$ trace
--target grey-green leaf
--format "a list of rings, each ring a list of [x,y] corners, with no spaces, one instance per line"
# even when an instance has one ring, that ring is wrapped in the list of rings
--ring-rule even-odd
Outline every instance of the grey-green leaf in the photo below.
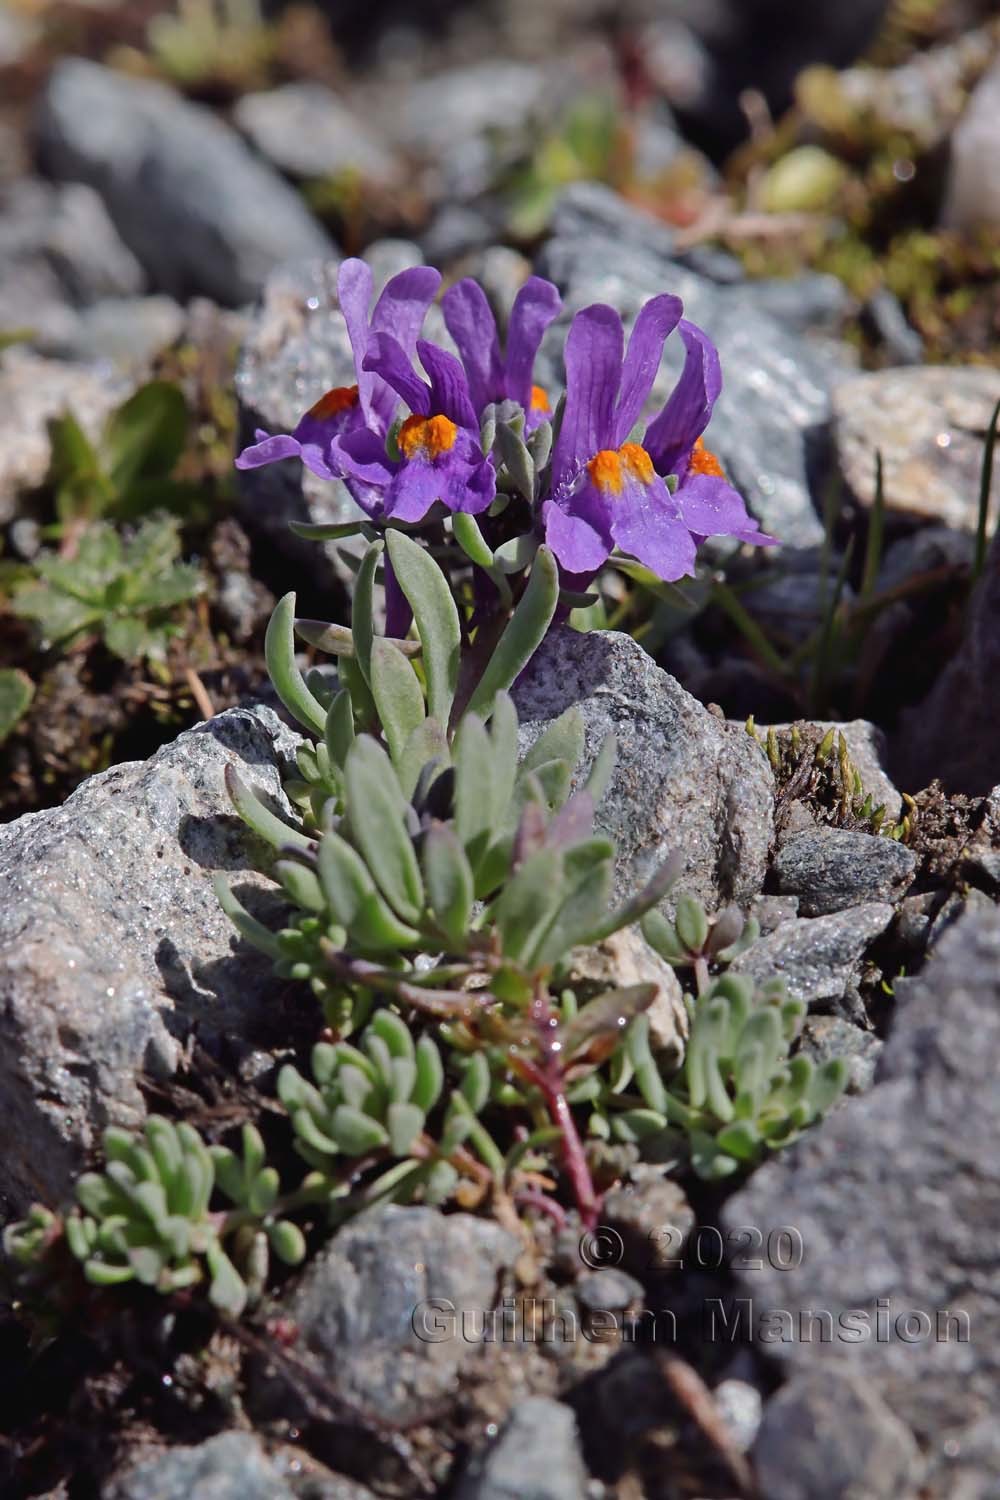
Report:
[[[272,682],[283,704],[297,720],[313,733],[322,736],[326,719],[326,712],[323,706],[309,689],[295,661],[294,636],[295,594],[289,591],[277,604],[268,625],[265,638],[265,657]]]
[[[553,618],[559,597],[558,565],[552,552],[543,544],[536,555],[527,586],[470,699],[468,709],[489,718],[497,692],[507,691],[531,658],[544,637]]]
[[[393,762],[398,766],[402,764],[409,739],[425,717],[423,692],[413,669],[403,655],[393,645],[377,637],[372,644],[371,665],[371,689]]]
[[[427,684],[428,714],[446,727],[450,717],[458,679],[461,638],[461,629],[458,610],[444,574],[430,555],[417,543],[398,530],[389,530],[386,539],[388,555],[399,586],[411,606],[422,646],[422,655]]]

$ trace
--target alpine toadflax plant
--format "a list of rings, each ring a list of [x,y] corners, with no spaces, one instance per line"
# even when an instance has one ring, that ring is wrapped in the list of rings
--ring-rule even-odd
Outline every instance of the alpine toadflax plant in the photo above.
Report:
[[[393,276],[376,300],[370,268],[353,258],[339,269],[338,295],[353,353],[354,383],[326,392],[287,434],[260,433],[236,461],[244,469],[296,457],[321,479],[343,483],[362,511],[356,523],[294,526],[315,541],[361,533],[367,546],[352,558],[351,625],[296,618],[294,591],[280,599],[267,630],[265,654],[277,696],[303,731],[282,809],[227,768],[232,805],[272,854],[265,867],[283,895],[280,927],[260,922],[221,878],[218,897],[241,937],[264,952],[316,1022],[312,1049],[281,1067],[267,1142],[250,1121],[233,1147],[206,1141],[189,1124],[151,1117],[140,1136],[112,1128],[104,1134],[104,1168],[81,1176],[74,1205],[59,1213],[39,1204],[2,1236],[22,1297],[63,1315],[122,1285],[185,1300],[198,1288],[228,1317],[262,1304],[276,1261],[298,1266],[319,1234],[362,1208],[389,1201],[487,1207],[508,1224],[524,1211],[565,1223],[569,1201],[586,1229],[596,1224],[605,1188],[644,1158],[715,1180],[745,1172],[822,1117],[845,1087],[842,1062],[817,1067],[796,1051],[804,1007],[776,987],[721,972],[758,933],[731,907],[712,918],[688,897],[661,911],[682,861],[671,857],[625,900],[616,900],[616,845],[602,831],[598,807],[615,770],[615,739],[589,746],[583,716],[572,707],[525,745],[515,685],[555,619],[595,599],[577,591],[611,559],[633,559],[669,582],[694,571],[697,545],[710,535],[768,544],[702,438],[723,385],[717,349],[670,294],[650,299],[627,339],[618,313],[600,304],[578,311],[565,335],[565,393],[538,384],[534,365],[562,310],[557,288],[534,276],[517,293],[503,340],[482,288],[467,278],[445,292],[440,308],[457,356],[421,335],[442,277],[429,267]],[[664,960],[692,974],[686,1059],[657,1048],[655,983],[615,984],[589,1000],[580,990],[574,956],[638,922]],[[646,414],[667,339],[676,333],[685,350],[682,373],[660,412]],[[295,639],[335,658],[335,670],[302,672]]]

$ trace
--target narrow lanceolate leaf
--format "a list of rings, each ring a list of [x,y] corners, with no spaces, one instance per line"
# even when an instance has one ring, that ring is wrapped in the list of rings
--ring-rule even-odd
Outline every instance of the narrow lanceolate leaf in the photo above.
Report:
[[[382,639],[373,641],[371,663],[371,687],[376,706],[393,762],[398,766],[402,763],[406,747],[412,733],[425,718],[425,709],[422,689],[412,667],[393,645]]]
[[[444,728],[435,718],[425,718],[412,732],[406,744],[400,761],[396,767],[403,796],[409,800],[413,798],[423,774],[425,782],[424,790],[428,790],[438,773],[451,765],[451,755]],[[432,762],[437,762],[437,772],[433,770]]]
[[[473,871],[477,868],[494,830],[493,796],[494,792],[493,758],[490,738],[482,721],[477,715],[467,712],[462,719],[453,743],[453,757],[455,772],[455,825],[458,837],[467,852]]]
[[[495,698],[490,733],[492,752],[493,786],[492,805],[494,823],[499,822],[507,812],[517,778],[518,720],[516,708],[508,694],[500,692]]]
[[[360,520],[346,523],[307,523],[295,521],[289,522],[290,529],[298,536],[304,539],[317,541],[336,540],[357,534],[366,529]]]
[[[309,850],[314,846],[311,839],[268,809],[253,789],[249,788],[239,775],[234,766],[229,763],[224,773],[227,790],[237,812],[254,832],[276,848],[287,846]]]
[[[525,955],[527,961],[540,967],[553,965],[573,948],[589,940],[592,932],[599,927],[611,895],[613,882],[611,860],[602,860],[583,870],[564,893],[550,922],[533,940]]]
[[[344,770],[346,794],[353,833],[371,873],[382,892],[404,922],[415,922],[420,914],[424,898],[423,885],[416,856],[405,822],[405,803],[391,762],[377,742],[368,736],[359,736],[349,752]]]
[[[214,890],[221,907],[239,933],[254,946],[276,960],[281,957],[281,949],[276,935],[256,919],[249,914],[233,894],[227,882],[219,873],[214,880]]]
[[[361,562],[356,580],[352,606],[352,631],[354,643],[354,655],[366,684],[371,685],[371,654],[374,637],[374,589],[375,575],[383,550],[383,542],[377,542],[370,545]]]
[[[338,768],[342,769],[355,734],[351,693],[343,687],[334,697],[327,714],[324,732],[324,742],[331,760]]]
[[[586,780],[585,788],[593,800],[595,807],[600,803],[613,775],[617,761],[617,738],[612,734],[608,734],[603,741]]]
[[[309,689],[295,661],[294,628],[295,594],[289,591],[278,603],[271,617],[265,637],[265,655],[269,673],[279,698],[292,715],[311,732],[322,736],[325,724],[326,712],[323,706]]]
[[[527,586],[469,702],[468,710],[481,713],[487,718],[491,713],[496,695],[509,689],[541,643],[551,623],[559,598],[558,565],[550,549],[541,545],[535,558]]]
[[[550,920],[561,898],[562,858],[556,850],[543,849],[530,857],[505,887],[498,898],[494,911],[505,957],[518,960],[529,950],[533,938]]]
[[[521,764],[522,775],[554,760],[565,761],[572,771],[583,755],[585,740],[583,720],[579,709],[574,706],[566,710],[548,725],[526,754]]]
[[[444,824],[433,824],[425,837],[423,849],[423,866],[428,900],[436,922],[453,943],[460,945],[465,938],[474,897],[473,872],[459,838],[450,827]]]
[[[325,911],[327,904],[317,876],[303,865],[293,860],[280,860],[275,863],[274,873],[285,890],[299,908],[319,914]]]
[[[444,725],[448,725],[458,679],[461,633],[458,611],[446,578],[430,555],[414,541],[397,530],[389,530],[386,539],[388,553],[398,583],[412,610],[421,642],[428,697],[428,714]]]
[[[418,1040],[415,1051],[416,1077],[412,1093],[412,1102],[426,1115],[439,1099],[444,1084],[444,1071],[439,1049],[431,1037],[424,1035]]]
[[[340,657],[353,657],[355,653],[353,632],[345,626],[315,620],[299,618],[295,620],[295,633],[303,640],[326,653]],[[414,657],[420,655],[420,642],[387,637],[381,637],[396,648],[403,656]]]
[[[500,423],[497,427],[495,439],[502,461],[519,492],[530,502],[534,499],[535,479],[535,465],[533,457],[522,437],[508,423]]]
[[[461,548],[473,563],[485,571],[492,569],[494,565],[494,555],[484,538],[475,517],[465,512],[455,512],[451,518],[453,535]]]

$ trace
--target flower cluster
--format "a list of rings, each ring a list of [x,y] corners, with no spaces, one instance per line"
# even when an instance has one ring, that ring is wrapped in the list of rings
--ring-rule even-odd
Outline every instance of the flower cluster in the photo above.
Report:
[[[511,309],[505,351],[484,290],[468,277],[447,290],[440,301],[444,320],[459,358],[419,335],[442,278],[432,267],[410,268],[390,279],[372,309],[373,277],[365,262],[348,258],[339,269],[338,293],[354,356],[356,384],[329,391],[303,416],[292,434],[258,434],[236,462],[243,469],[297,456],[320,478],[342,481],[372,523],[417,525],[443,514],[494,515],[505,500],[499,484],[508,477],[531,504],[531,535],[549,546],[565,576],[591,578],[616,549],[670,581],[692,573],[697,545],[718,534],[757,544],[770,544],[702,438],[723,385],[719,357],[708,335],[683,317],[680,298],[657,295],[642,308],[626,346],[621,316],[602,303],[586,307],[573,317],[565,342],[566,391],[555,411],[549,393],[534,382],[534,365],[544,334],[561,312],[560,294],[550,282],[531,276],[520,290]],[[682,373],[664,408],[643,427],[641,419],[654,385],[666,339],[676,330],[686,350]],[[511,452],[525,454],[526,466],[512,461]]]

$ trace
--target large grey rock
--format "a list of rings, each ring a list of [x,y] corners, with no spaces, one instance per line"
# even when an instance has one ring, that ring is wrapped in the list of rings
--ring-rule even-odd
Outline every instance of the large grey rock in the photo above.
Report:
[[[783,922],[771,932],[761,937],[733,962],[732,971],[746,974],[761,982],[776,975],[785,979],[790,996],[811,1005],[841,1000],[856,979],[860,960],[869,944],[887,928],[893,916],[893,906],[877,902],[855,906],[844,911],[814,918],[795,918]]]
[[[918,1451],[911,1432],[898,1420],[866,1381],[832,1372],[816,1372],[794,1379],[769,1400],[752,1454],[758,1483],[767,1500],[912,1500],[920,1466]]]
[[[549,114],[551,107],[548,98],[550,79],[546,70],[530,64],[493,58],[440,72],[415,82],[400,96],[397,90],[395,106],[390,118],[399,143],[404,149],[432,159],[452,147],[456,139],[480,136],[491,130],[504,130],[523,123],[539,112]]]
[[[824,534],[811,489],[822,435],[830,415],[829,387],[849,369],[848,355],[803,337],[803,326],[826,326],[829,316],[829,287],[809,284],[808,292],[757,293],[752,283],[725,287],[675,262],[671,231],[605,188],[586,183],[566,190],[553,219],[553,234],[540,253],[539,270],[557,283],[566,295],[566,311],[545,337],[540,382],[557,390],[562,382],[561,348],[569,315],[595,300],[610,303],[631,323],[646,300],[666,290],[682,297],[686,316],[704,328],[719,346],[725,386],[706,438],[764,528],[792,547],[818,545]],[[678,339],[670,339],[655,392],[662,400],[678,374],[683,356]]]
[[[473,1460],[457,1487],[455,1500],[579,1500],[586,1492],[588,1475],[581,1454],[576,1418],[568,1406],[546,1397],[534,1396],[521,1401],[514,1407],[506,1424],[493,1444]]]
[[[1000,1450],[996,1424],[987,1440],[983,1430],[993,1413],[1000,1366],[1000,1171],[995,1150],[1000,1114],[1000,910],[973,913],[947,933],[920,978],[896,982],[897,1011],[872,1092],[844,1106],[757,1172],[723,1210],[725,1225],[796,1225],[804,1246],[800,1265],[737,1273],[737,1290],[762,1349],[791,1372],[852,1373],[866,1378],[936,1460],[939,1475],[925,1493],[939,1500],[994,1493]],[[969,1489],[952,1488],[949,1470],[960,1462],[969,1470]],[[810,1310],[829,1323],[825,1340],[814,1318],[805,1334],[799,1317]],[[767,1316],[772,1309],[786,1310],[788,1320]]]
[[[128,77],[77,57],[58,62],[44,92],[38,122],[39,145],[46,170],[55,177],[86,182],[99,192],[121,236],[159,289],[181,297],[201,292],[226,305],[237,305],[255,296],[276,264],[295,256],[322,255],[329,249],[329,240],[293,189],[252,153],[231,128],[209,110],[186,101],[158,83]]]
[[[49,420],[70,411],[90,438],[96,439],[109,413],[134,390],[134,382],[103,366],[83,366],[44,359],[15,346],[0,354],[0,525],[15,516],[19,494],[39,486],[47,475],[51,458],[51,444],[48,431]]]
[[[294,1492],[283,1481],[264,1453],[257,1438],[252,1433],[232,1431],[220,1434],[197,1446],[160,1449],[115,1476],[101,1490],[101,1500],[294,1500]]]
[[[387,188],[398,179],[401,166],[370,123],[364,120],[331,90],[320,83],[298,82],[264,92],[243,95],[234,108],[234,121],[260,152],[282,171],[300,178],[330,178],[345,172],[356,173],[365,184]]]
[[[1000,719],[996,705],[996,685],[1000,677],[1000,535],[996,535],[988,552],[982,574],[971,600],[966,619],[965,635],[958,651],[922,704],[905,714],[895,740],[895,760],[902,783],[918,787],[927,785],[933,778],[940,778],[946,790],[984,796],[1000,783]]]
[[[493,1221],[459,1213],[446,1216],[431,1208],[389,1206],[360,1214],[311,1262],[287,1307],[299,1330],[298,1352],[313,1360],[334,1394],[371,1418],[395,1425],[425,1420],[455,1391],[463,1370],[489,1356],[493,1343],[483,1342],[484,1316],[499,1303],[500,1274],[515,1263],[521,1248],[518,1240]]]
[[[963,231],[1000,226],[1000,58],[979,81],[951,138],[949,170],[942,218],[947,226]]]
[[[591,761],[609,732],[618,738],[617,771],[597,812],[597,826],[616,840],[618,851],[616,875],[620,895],[631,894],[676,850],[683,858],[683,868],[673,892],[690,891],[713,910],[731,900],[747,905],[762,887],[773,822],[773,778],[765,755],[743,728],[717,718],[683,690],[632,638],[613,632],[580,633],[564,626],[551,631],[513,689],[521,722],[521,748],[526,749],[550,721],[574,703],[582,710],[586,733],[586,761]]]
[[[837,385],[833,395],[837,454],[842,475],[854,496],[867,507],[874,503],[877,451],[882,453],[884,498],[887,508],[924,516],[960,530],[976,531],[983,446],[993,409],[1000,398],[1000,372],[986,367],[928,367],[891,369],[858,375]]]
[[[36,342],[47,335],[50,341],[75,326],[73,309],[104,298],[136,296],[146,285],[142,267],[121,240],[97,192],[83,183],[54,184],[31,178],[21,178],[0,188],[0,328],[30,328]]]
[[[298,742],[271,709],[234,709],[185,733],[144,763],[124,763],[89,779],[61,806],[0,826],[0,1135],[7,1144],[0,1160],[0,1187],[18,1204],[29,1196],[53,1203],[66,1193],[73,1170],[106,1124],[136,1125],[145,1114],[138,1074],[170,1075],[178,1063],[184,1042],[196,1028],[204,1043],[223,1036],[237,1053],[274,1036],[274,985],[268,960],[238,941],[212,890],[213,875],[222,870],[252,906],[265,881],[255,871],[265,854],[232,811],[222,778],[228,764],[287,813],[279,769]],[[259,906],[264,913],[273,907],[273,893]]]
[[[836,1058],[844,1059],[848,1066],[846,1092],[851,1093],[864,1093],[873,1086],[877,1064],[884,1044],[873,1032],[865,1030],[840,1017],[815,1015],[806,1020],[800,1037],[800,1050],[819,1065]]]
[[[900,898],[913,877],[916,866],[915,854],[896,840],[845,829],[816,827],[792,834],[784,840],[772,866],[772,873],[779,893],[799,896],[799,912],[804,917],[820,916],[867,902],[890,901]]]

